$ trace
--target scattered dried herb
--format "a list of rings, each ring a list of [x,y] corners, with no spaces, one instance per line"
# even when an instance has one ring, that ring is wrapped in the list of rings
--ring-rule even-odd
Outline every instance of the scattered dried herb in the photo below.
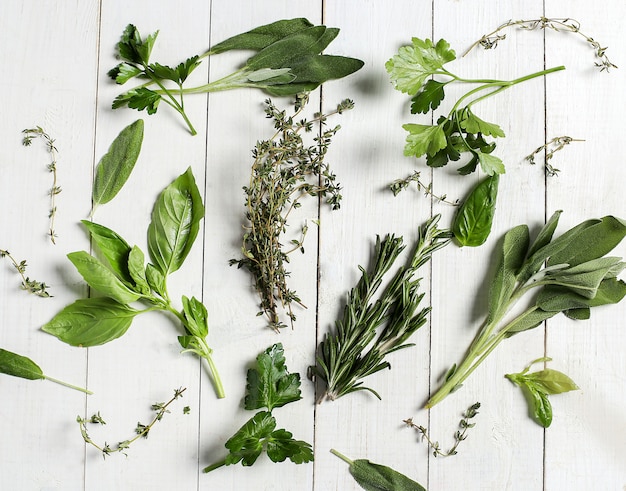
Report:
[[[26,260],[22,260],[18,262],[12,257],[9,251],[0,249],[0,258],[8,257],[16,271],[18,272],[21,277],[21,288],[24,290],[37,296],[47,298],[51,296],[48,291],[49,285],[43,282],[32,280],[25,275],[27,264]]]
[[[556,177],[560,171],[560,169],[554,167],[550,161],[554,157],[555,153],[561,150],[572,142],[581,142],[585,140],[575,139],[568,136],[560,136],[553,138],[543,145],[542,145],[535,149],[532,153],[525,157],[525,160],[534,165],[536,163],[535,159],[539,154],[544,153],[544,163],[546,175],[550,177]]]

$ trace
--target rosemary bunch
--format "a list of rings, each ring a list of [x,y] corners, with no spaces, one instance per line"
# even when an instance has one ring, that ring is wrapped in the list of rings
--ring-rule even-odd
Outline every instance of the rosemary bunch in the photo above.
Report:
[[[382,240],[377,236],[374,263],[369,272],[360,267],[362,275],[356,286],[350,291],[342,319],[336,322],[336,332],[326,334],[319,347],[316,366],[310,367],[310,373],[324,381],[326,389],[317,402],[327,399],[334,400],[346,394],[361,390],[368,390],[380,399],[376,391],[363,385],[362,378],[391,366],[384,358],[392,352],[412,346],[404,342],[426,322],[430,307],[417,310],[424,294],[419,292],[420,278],[413,278],[416,270],[429,261],[433,252],[447,245],[452,235],[450,231],[436,228],[441,215],[436,215],[420,228],[417,244],[409,263],[399,269],[380,297],[374,302],[373,297],[381,285],[383,277],[389,270],[405,247],[402,238],[388,235]]]
[[[324,130],[313,139],[313,145],[307,145],[302,134],[311,132],[317,124],[324,125],[328,116],[353,108],[353,101],[343,100],[332,113],[324,114],[315,114],[311,120],[298,119],[308,100],[307,94],[296,97],[294,115],[288,116],[284,110],[279,110],[269,99],[265,101],[267,118],[273,120],[276,131],[270,139],[257,142],[253,152],[254,161],[248,186],[244,187],[247,225],[243,238],[242,250],[243,258],[230,260],[230,265],[237,264],[239,268],[244,267],[253,275],[255,288],[260,296],[260,315],[266,315],[270,327],[276,331],[286,326],[279,316],[278,308],[284,309],[292,324],[297,319],[292,309],[292,302],[303,306],[298,294],[287,286],[288,272],[285,268],[290,253],[299,250],[304,253],[303,241],[307,230],[306,224],[302,227],[300,239],[290,240],[291,249],[283,249],[283,236],[287,229],[287,221],[291,211],[301,206],[301,199],[307,195],[325,197],[328,204],[334,209],[339,209],[341,197],[339,184],[335,182],[336,177],[324,160],[332,138],[338,130],[339,126]]]

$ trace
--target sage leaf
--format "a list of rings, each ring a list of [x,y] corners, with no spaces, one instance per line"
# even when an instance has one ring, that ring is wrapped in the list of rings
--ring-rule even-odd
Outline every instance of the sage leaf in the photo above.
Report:
[[[189,167],[186,172],[181,175],[162,191],[156,202],[152,212],[152,220],[148,228],[148,244],[150,256],[154,264],[161,272],[165,276],[179,269],[187,256],[195,240],[199,230],[199,223],[204,215],[204,206],[191,169]]]
[[[481,182],[473,189],[468,197],[459,208],[456,215],[452,226],[452,230],[458,242],[463,246],[468,246],[475,247],[483,244],[487,239],[490,234],[495,213],[499,179],[499,175],[495,174],[488,177]]]
[[[539,308],[532,309],[520,315],[511,323],[507,329],[507,338],[515,334],[538,327],[542,322],[558,314],[560,311],[543,310]]]
[[[616,277],[624,268],[625,264],[617,257],[603,257],[586,262],[570,268],[554,270],[547,273],[545,281],[549,281],[552,284],[563,286],[584,297],[589,298],[595,298],[600,284],[605,278]]]
[[[556,229],[562,210],[559,210],[555,212],[541,229],[537,235],[528,252],[528,256],[531,256],[540,249],[549,244],[552,239],[554,233]]]
[[[128,270],[128,257],[131,251],[131,247],[124,239],[111,229],[93,222],[82,220],[83,225],[86,227],[90,234],[92,239],[107,260],[111,269],[115,272],[120,279],[129,283],[133,280]]]
[[[73,346],[87,347],[105,344],[123,335],[129,328],[135,315],[142,312],[107,297],[95,298],[80,299],[67,306],[57,314],[47,323],[41,327],[43,331],[53,335],[62,341]]]
[[[0,372],[5,374],[30,380],[44,379],[45,377],[40,367],[30,359],[26,357],[0,348]]]
[[[127,180],[135,165],[141,149],[143,139],[144,127],[143,120],[139,119],[122,130],[112,143],[107,152],[101,159],[96,168],[92,197],[93,207],[90,215],[93,216],[97,206],[109,202],[116,196]]]
[[[580,295],[567,288],[560,286],[549,285],[542,288],[537,297],[536,301],[536,305],[540,308],[546,311],[568,311],[574,309],[582,309],[611,304],[619,303],[626,295],[626,282],[614,278],[609,278],[602,281],[597,290],[595,297],[589,298]]]
[[[67,256],[90,287],[111,298],[120,303],[124,304],[133,302],[139,299],[140,295],[130,289],[110,270],[101,262],[97,259],[84,251],[79,251],[68,254]]]

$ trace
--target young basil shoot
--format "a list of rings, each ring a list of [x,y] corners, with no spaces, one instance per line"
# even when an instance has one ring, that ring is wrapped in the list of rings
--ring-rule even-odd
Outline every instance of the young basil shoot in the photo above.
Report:
[[[151,409],[156,413],[151,422],[147,424],[137,423],[134,437],[123,441],[118,442],[116,446],[112,446],[106,442],[101,445],[94,442],[88,434],[87,423],[105,425],[106,423],[98,411],[88,419],[77,416],[76,420],[79,425],[81,434],[83,439],[87,444],[91,445],[101,452],[104,459],[114,453],[121,453],[125,455],[131,444],[141,438],[147,438],[150,431],[155,424],[162,419],[165,414],[170,412],[168,408],[174,401],[182,397],[186,388],[179,388],[174,391],[174,395],[167,403],[158,403],[152,404]]]
[[[382,240],[377,236],[373,266],[367,271],[360,267],[362,275],[357,284],[349,293],[342,319],[337,321],[335,333],[326,333],[318,349],[317,364],[309,369],[310,375],[322,380],[327,387],[319,399],[319,403],[326,399],[334,400],[344,395],[361,390],[367,390],[380,399],[376,391],[363,385],[363,378],[391,366],[385,359],[388,354],[414,345],[406,343],[410,336],[426,322],[430,311],[429,307],[418,309],[424,294],[419,292],[420,279],[414,277],[417,270],[431,259],[432,254],[449,243],[452,234],[447,230],[439,230],[437,226],[440,216],[436,215],[420,228],[416,246],[407,265],[400,267],[378,300],[373,299],[382,283],[383,276],[388,272],[404,248],[403,239],[388,235]]]
[[[543,357],[533,361],[519,373],[507,374],[504,376],[521,388],[527,397],[530,412],[537,423],[544,428],[548,428],[552,422],[553,414],[552,407],[547,395],[563,393],[580,389],[567,375],[559,371],[547,368],[536,372],[528,373],[532,365],[536,363],[551,361],[551,358]]]
[[[6,257],[11,261],[12,265],[21,277],[21,289],[40,297],[46,298],[51,297],[48,291],[49,286],[44,282],[33,280],[26,276],[26,271],[27,263],[25,259],[18,262],[14,259],[8,250],[0,249],[0,258]]]
[[[359,70],[364,65],[361,60],[340,56],[321,54],[339,33],[339,29],[315,26],[303,18],[278,21],[232,37],[216,45],[201,56],[193,56],[173,67],[151,62],[150,56],[159,31],[142,38],[135,26],[131,24],[127,26],[117,47],[121,63],[109,71],[109,76],[119,84],[124,84],[134,78],[141,80],[142,84],[118,96],[113,103],[113,109],[125,106],[139,110],[147,110],[148,114],[156,113],[160,101],[165,102],[182,116],[192,135],[197,133],[186,113],[184,97],[189,94],[206,93],[246,87],[258,88],[274,96],[290,96],[313,90],[326,81],[345,77]],[[188,77],[200,65],[202,58],[232,50],[249,50],[257,52],[246,61],[243,67],[220,79],[198,87],[182,88]]]
[[[246,410],[267,409],[258,412],[243,425],[224,445],[230,453],[222,460],[204,468],[203,472],[207,473],[226,465],[232,465],[241,462],[243,466],[252,466],[264,451],[273,462],[282,462],[288,459],[297,464],[305,463],[313,461],[313,453],[311,445],[303,441],[293,439],[292,433],[284,429],[276,429],[276,420],[272,414],[273,409],[301,399],[300,382],[300,375],[289,373],[285,364],[283,345],[279,343],[270,347],[257,357],[256,368],[248,369],[246,393],[244,404]]]
[[[332,453],[348,464],[350,473],[358,484],[367,491],[426,491],[426,489],[418,483],[389,467],[371,462],[365,459],[352,460],[334,449],[330,449]]]
[[[488,176],[482,181],[472,190],[467,198],[458,209],[453,222],[452,229],[455,237],[461,246],[469,246],[474,247],[482,245],[487,239],[490,234],[495,213],[499,179],[499,175],[495,174],[491,176]]]
[[[433,407],[461,385],[485,358],[505,339],[538,326],[544,321],[562,312],[569,318],[576,320],[589,319],[591,308],[620,302],[626,294],[626,283],[616,278],[626,265],[619,257],[605,256],[620,243],[626,234],[626,222],[613,216],[587,220],[572,228],[553,240],[560,214],[559,210],[548,221],[531,244],[528,225],[517,226],[505,234],[499,253],[499,265],[488,296],[488,316],[469,348],[463,361],[450,370],[443,384],[430,398],[425,407]],[[530,298],[531,302],[523,312],[511,318],[507,315],[518,301]]]
[[[90,215],[92,217],[98,205],[107,203],[115,197],[126,182],[136,163],[141,149],[144,131],[144,125],[143,120],[139,119],[122,130],[114,140],[106,153],[99,162],[96,168],[92,194],[92,209]]]
[[[129,328],[134,317],[142,313],[158,310],[172,313],[183,325],[184,333],[177,338],[185,353],[190,351],[207,362],[217,396],[224,397],[224,390],[206,339],[208,332],[208,316],[206,308],[201,301],[193,297],[182,296],[182,310],[178,310],[172,305],[167,286],[167,277],[182,266],[198,234],[200,222],[204,215],[204,206],[192,172],[190,168],[162,191],[153,207],[151,223],[148,228],[148,246],[151,263],[145,265],[145,254],[136,246],[132,247],[118,234],[104,226],[91,222],[83,221],[93,241],[103,254],[106,264],[83,250],[71,253],[67,256],[90,287],[103,296],[81,299],[66,307],[41,328],[69,345],[85,347],[100,345],[111,341],[123,335]],[[147,304],[147,308],[141,310],[129,305],[137,300]]]
[[[93,394],[88,390],[45,375],[40,367],[30,359],[26,357],[0,348],[0,372],[9,375],[30,380],[47,380],[78,391],[88,394]]]
[[[435,44],[429,38],[424,40],[414,37],[411,45],[401,47],[396,55],[386,62],[385,66],[396,89],[412,97],[411,114],[427,113],[438,108],[445,96],[445,88],[450,83],[475,85],[456,101],[447,115],[440,115],[435,125],[429,125],[410,123],[402,126],[408,132],[404,152],[406,156],[420,157],[426,155],[427,165],[434,167],[442,167],[450,161],[459,161],[462,153],[470,154],[470,160],[457,170],[461,174],[468,174],[474,172],[479,164],[483,172],[488,175],[501,174],[505,172],[505,167],[500,158],[492,154],[496,146],[495,142],[488,142],[485,137],[497,138],[506,136],[499,125],[482,120],[473,111],[474,105],[520,83],[564,69],[562,65],[511,80],[481,79],[466,79],[451,72],[443,66],[456,59],[456,55],[446,40],[442,39]]]

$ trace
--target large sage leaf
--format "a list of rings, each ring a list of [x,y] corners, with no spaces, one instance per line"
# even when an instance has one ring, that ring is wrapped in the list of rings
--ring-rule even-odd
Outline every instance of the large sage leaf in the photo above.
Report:
[[[625,263],[621,262],[619,257],[602,257],[568,268],[551,271],[546,274],[546,281],[556,285],[563,286],[580,295],[587,298],[593,298],[597,295],[597,290],[601,282],[606,278],[615,277],[624,269]]]
[[[140,298],[139,294],[131,290],[110,270],[101,262],[97,259],[84,251],[78,251],[68,254],[67,256],[90,287],[111,298],[123,304],[134,302]]]
[[[45,377],[40,367],[34,362],[28,358],[18,354],[2,349],[0,349],[0,373],[31,380],[44,379]]]
[[[122,130],[113,142],[98,164],[96,170],[92,196],[93,206],[91,214],[92,217],[98,205],[108,203],[116,196],[127,180],[135,165],[139,155],[143,139],[144,125],[143,120],[139,119]]]
[[[142,312],[107,297],[93,298],[81,299],[67,306],[52,319],[42,327],[43,331],[53,335],[62,341],[73,346],[87,347],[105,344],[123,335],[129,328],[135,315]]]
[[[590,298],[582,296],[563,286],[546,286],[542,288],[536,300],[536,305],[540,308],[546,311],[568,311],[572,309],[585,309],[598,306],[619,303],[626,295],[626,283],[616,278],[608,278],[601,282],[594,297]]]
[[[152,220],[148,228],[148,244],[150,256],[154,264],[161,272],[165,276],[179,269],[189,252],[195,240],[199,230],[199,223],[204,215],[204,207],[191,168],[188,168],[186,172],[165,188],[158,198],[152,212]]]
[[[553,214],[547,222],[542,228],[539,232],[536,238],[532,244],[528,252],[529,257],[549,243],[552,239],[553,235],[558,223],[562,210],[558,210]]]
[[[469,246],[473,247],[481,245],[486,241],[490,233],[495,213],[499,179],[499,174],[489,176],[477,185],[460,207],[455,217],[452,228],[455,237],[462,246]]]
[[[132,282],[132,278],[128,270],[128,256],[131,250],[130,246],[124,239],[111,229],[93,222],[83,220],[82,223],[89,231],[92,239],[107,260],[112,270],[117,274],[119,278],[127,282]]]

